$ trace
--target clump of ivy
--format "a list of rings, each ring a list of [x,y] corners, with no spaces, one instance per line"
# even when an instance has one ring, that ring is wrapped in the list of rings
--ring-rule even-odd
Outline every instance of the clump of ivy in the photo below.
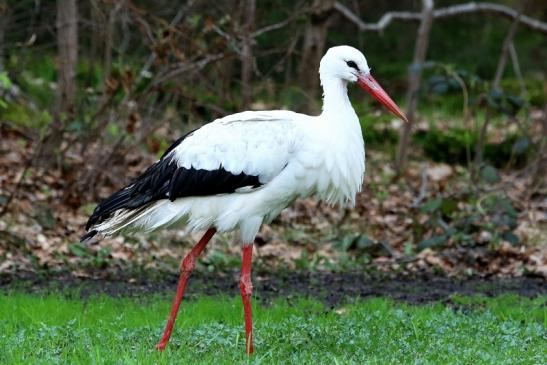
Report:
[[[477,199],[472,193],[466,197],[438,197],[427,200],[418,210],[422,213],[428,214],[429,218],[422,226],[416,219],[413,225],[414,238],[417,243],[416,247],[418,251],[428,248],[444,246],[449,244],[467,246],[473,246],[484,243],[477,238],[482,234],[493,249],[505,241],[512,245],[521,244],[518,238],[513,232],[517,225],[518,213],[510,199],[501,194],[493,194]],[[431,231],[438,233],[426,237],[423,233]]]
[[[424,82],[422,93],[431,103],[442,102],[444,107],[447,103],[455,113],[463,114],[464,120],[473,120],[476,128],[458,127],[452,127],[442,131],[434,125],[427,131],[420,131],[414,135],[414,142],[422,147],[425,155],[435,161],[468,165],[473,161],[477,163],[476,170],[480,170],[484,164],[492,165],[497,168],[522,167],[528,162],[536,149],[531,137],[527,134],[526,119],[519,121],[521,112],[525,112],[530,102],[530,97],[526,100],[518,94],[514,85],[508,85],[507,91],[492,88],[489,82],[482,79],[477,75],[450,65],[428,62],[423,67],[429,71],[429,76]],[[481,130],[486,117],[495,118],[496,126],[500,126],[506,123],[517,123],[519,131],[510,133],[504,136],[503,140],[495,143],[487,141]],[[477,162],[478,151],[482,155]],[[458,112],[458,102],[462,111]],[[457,96],[462,95],[463,100]]]

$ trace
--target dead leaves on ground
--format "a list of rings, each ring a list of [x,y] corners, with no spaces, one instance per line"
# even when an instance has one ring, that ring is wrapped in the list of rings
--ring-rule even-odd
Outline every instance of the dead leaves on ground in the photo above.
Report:
[[[526,178],[511,172],[502,174],[500,185],[518,211],[515,229],[511,230],[518,239],[517,245],[495,237],[495,230],[480,228],[469,233],[470,244],[462,245],[449,233],[440,245],[418,250],[417,238],[443,237],[443,225],[431,224],[433,213],[421,208],[433,199],[455,197],[451,212],[467,214],[477,208],[459,197],[469,188],[464,168],[438,163],[411,163],[405,180],[395,180],[389,157],[377,152],[372,152],[367,155],[368,165],[363,192],[359,194],[356,207],[336,207],[311,199],[299,200],[270,225],[263,227],[258,238],[256,251],[260,264],[269,267],[298,268],[309,266],[329,269],[349,260],[357,266],[404,274],[424,272],[437,272],[447,276],[484,275],[514,276],[531,275],[547,277],[547,198],[528,199]],[[138,234],[134,236],[104,239],[97,245],[86,246],[78,242],[87,218],[93,206],[90,202],[75,209],[62,203],[64,191],[76,174],[67,172],[30,170],[22,177],[24,162],[31,152],[30,145],[15,135],[5,135],[0,142],[0,206],[13,193],[16,183],[21,180],[20,187],[6,214],[0,217],[0,273],[16,272],[20,270],[48,270],[71,269],[75,275],[85,276],[97,269],[130,267],[136,265],[144,268],[176,270],[180,259],[199,236],[176,230],[164,231],[150,235]],[[229,235],[217,237],[206,253],[203,262],[212,268],[238,259],[239,247]],[[145,168],[150,159],[130,155],[129,174],[134,176]],[[111,193],[116,187],[105,186],[102,196]],[[485,215],[486,220],[493,218]]]

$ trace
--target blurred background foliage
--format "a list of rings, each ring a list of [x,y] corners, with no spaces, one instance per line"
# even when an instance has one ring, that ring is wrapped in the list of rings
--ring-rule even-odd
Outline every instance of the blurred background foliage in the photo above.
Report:
[[[380,31],[360,31],[356,23],[342,13],[341,7],[363,22],[375,23],[386,13],[396,11],[420,14],[426,1],[408,0],[386,1],[323,0],[305,1],[240,1],[94,0],[80,1],[0,0],[0,126],[4,153],[19,151],[17,157],[0,159],[4,176],[0,197],[1,214],[18,214],[12,203],[22,199],[40,200],[50,207],[58,203],[84,217],[98,199],[126,183],[162,152],[181,134],[221,116],[247,109],[288,109],[319,114],[321,105],[317,68],[320,57],[329,46],[347,44],[363,50],[375,76],[401,106],[408,102],[409,74],[420,70],[417,110],[408,154],[409,166],[398,166],[397,153],[401,125],[366,96],[350,88],[352,102],[361,120],[366,143],[375,154],[368,157],[372,164],[370,189],[381,206],[388,196],[409,191],[419,195],[410,210],[413,219],[405,224],[406,237],[393,245],[406,255],[440,245],[478,243],[475,233],[487,232],[492,241],[520,243],[515,231],[519,215],[531,205],[514,207],[523,201],[508,193],[508,185],[518,186],[520,197],[542,202],[545,198],[547,58],[547,4],[542,0],[489,2],[525,14],[541,24],[535,28],[489,11],[433,19],[425,61],[417,63],[414,57],[420,20],[406,21],[396,19]],[[358,234],[336,233],[338,248],[359,252],[375,252],[382,241],[369,227],[357,227]],[[420,193],[420,184],[424,185],[424,161],[452,165],[450,175],[458,179]],[[453,0],[437,0],[433,8],[442,9],[466,2]],[[76,256],[85,257],[89,250],[74,243],[69,251]],[[112,253],[103,250],[92,254],[99,261]],[[41,226],[51,230],[46,213]],[[65,235],[77,237],[77,226]],[[380,172],[384,166],[393,166],[393,170]],[[506,42],[511,48],[503,56]],[[500,79],[496,80],[504,56]],[[39,190],[41,199],[32,194]]]

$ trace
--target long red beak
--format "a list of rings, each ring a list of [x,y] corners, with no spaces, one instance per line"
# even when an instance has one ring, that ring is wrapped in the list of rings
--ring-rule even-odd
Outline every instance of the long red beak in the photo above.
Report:
[[[403,121],[408,122],[407,118],[396,104],[372,76],[370,74],[364,75],[358,77],[357,83],[362,89],[366,91],[382,104],[396,116],[402,119]]]

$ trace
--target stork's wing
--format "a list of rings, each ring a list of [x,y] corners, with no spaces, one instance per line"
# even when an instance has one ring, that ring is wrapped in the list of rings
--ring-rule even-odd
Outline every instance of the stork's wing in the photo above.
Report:
[[[294,113],[282,111],[270,111],[266,112],[247,112],[235,114],[215,121],[182,137],[169,147],[160,160],[151,166],[129,186],[119,191],[99,204],[88,221],[86,229],[101,222],[118,209],[137,209],[157,200],[168,199],[172,201],[180,197],[206,196],[238,192],[246,193],[268,183],[284,169],[295,149],[295,144],[298,139]]]
[[[192,168],[210,171],[215,171],[222,169],[233,175],[241,174],[258,177],[261,184],[267,183],[281,171],[287,163],[290,155],[294,151],[297,131],[293,116],[296,113],[281,111],[271,111],[267,112],[247,112],[235,114],[218,120],[197,130],[192,133],[163,157],[167,158],[172,157],[179,167],[188,169]]]

